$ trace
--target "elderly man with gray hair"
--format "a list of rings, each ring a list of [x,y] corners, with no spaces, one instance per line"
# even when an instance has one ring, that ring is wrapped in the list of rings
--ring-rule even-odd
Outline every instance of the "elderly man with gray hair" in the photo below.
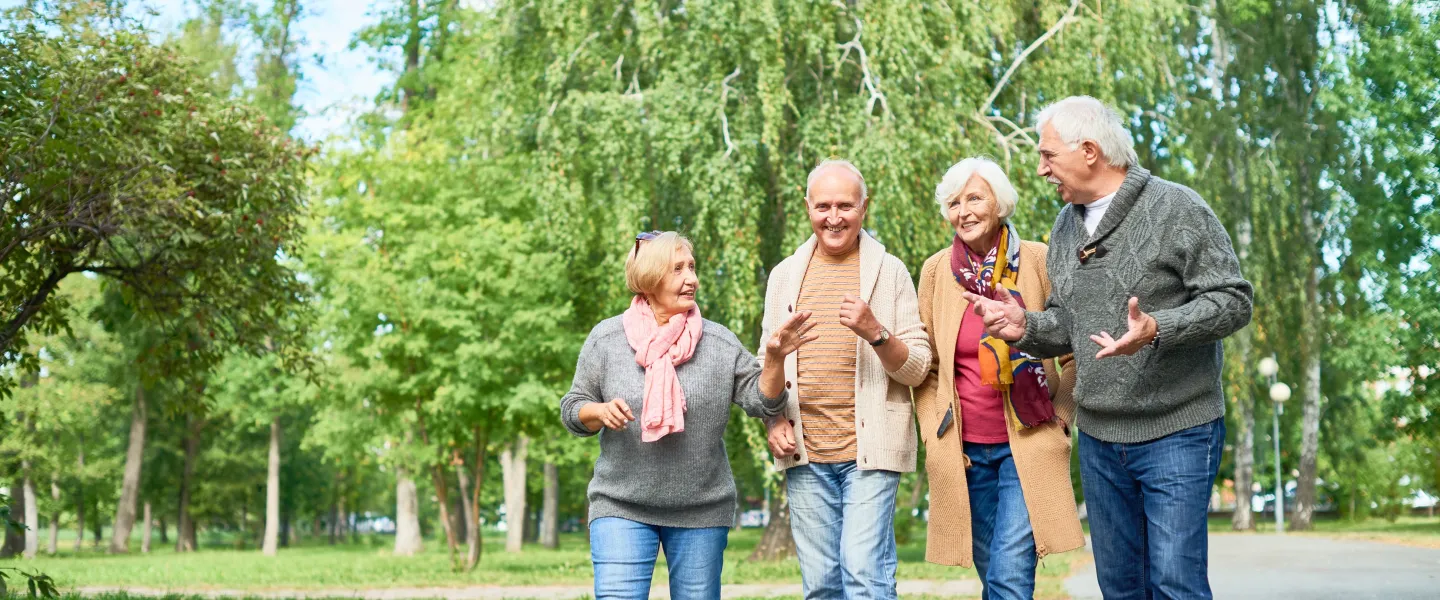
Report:
[[[930,341],[919,316],[916,290],[907,268],[862,228],[869,198],[862,174],[851,162],[831,159],[816,166],[807,179],[806,205],[813,236],[772,270],[767,285],[761,347],[795,312],[809,318],[815,339],[784,359],[785,388],[788,396],[784,415],[770,421],[768,441],[778,470],[785,470],[790,516],[806,599],[896,599],[896,545],[893,522],[900,473],[915,470],[917,445],[910,390],[924,381],[932,359]]]
[[[1052,290],[1043,310],[1028,312],[1005,293],[989,299],[966,293],[990,335],[1014,342],[1024,352],[1043,358],[1074,353],[1080,467],[1100,587],[1106,599],[1212,598],[1208,578],[1207,507],[1225,439],[1222,340],[1250,322],[1253,288],[1242,276],[1229,236],[1209,206],[1192,189],[1158,178],[1139,165],[1131,137],[1117,113],[1094,98],[1082,96],[1063,99],[1043,110],[1036,121],[1040,133],[1038,174],[1055,186],[1065,203],[1050,235],[1047,265]]]

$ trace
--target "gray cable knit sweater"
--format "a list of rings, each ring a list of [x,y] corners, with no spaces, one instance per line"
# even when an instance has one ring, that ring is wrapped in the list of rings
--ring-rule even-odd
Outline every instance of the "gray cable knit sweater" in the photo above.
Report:
[[[723,437],[729,420],[731,403],[739,405],[748,415],[758,418],[775,416],[783,411],[785,394],[769,399],[758,390],[761,368],[752,354],[722,325],[705,320],[702,335],[690,360],[677,367],[677,375],[686,398],[685,430],[651,442],[641,442],[639,420],[618,431],[603,429],[600,433],[600,453],[588,491],[590,519],[614,516],[652,525],[680,527],[731,527],[735,515],[736,491]],[[571,390],[560,401],[561,418],[566,428],[576,436],[596,435],[585,428],[578,415],[582,405],[624,398],[638,420],[642,413],[645,375],[627,341],[620,316],[600,322],[590,333],[580,353]]]
[[[1152,440],[1223,417],[1225,406],[1221,377],[1223,362],[1222,339],[1249,323],[1252,311],[1252,286],[1242,278],[1229,236],[1210,208],[1192,189],[1152,176],[1147,170],[1133,165],[1092,236],[1083,225],[1083,207],[1068,205],[1060,212],[1050,238],[1046,265],[1053,290],[1043,311],[1027,313],[1025,334],[1016,346],[1040,358],[1075,353],[1077,426],[1091,436],[1107,442],[1136,443]],[[1118,339],[1127,329],[1127,302],[1137,296],[1140,309],[1157,319],[1159,347],[1145,347],[1134,355],[1095,359],[1100,347],[1088,337],[1105,330]],[[1101,248],[1082,264],[1077,251],[1097,247]]]

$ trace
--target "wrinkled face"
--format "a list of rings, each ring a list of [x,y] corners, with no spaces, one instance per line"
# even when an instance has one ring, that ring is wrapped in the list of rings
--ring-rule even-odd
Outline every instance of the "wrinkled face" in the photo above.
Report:
[[[988,182],[977,174],[973,174],[959,193],[951,197],[946,206],[948,220],[957,234],[965,244],[978,253],[986,253],[995,243],[995,236],[1002,226],[998,202]]]
[[[1055,186],[1063,201],[1067,203],[1087,204],[1095,199],[1092,195],[1087,195],[1091,161],[1086,157],[1094,143],[1082,143],[1072,149],[1062,139],[1051,123],[1046,123],[1041,132],[1040,142],[1038,146],[1040,157],[1037,173]]]
[[[830,168],[817,175],[810,187],[807,208],[808,215],[819,244],[819,250],[828,255],[838,255],[846,253],[857,245],[865,213],[864,199],[861,195],[860,183],[852,173],[842,168]]]
[[[649,296],[648,300],[654,309],[667,315],[677,315],[687,313],[695,304],[695,299],[699,284],[696,272],[696,265],[691,251],[683,246],[679,246],[674,253],[668,271],[655,291]]]

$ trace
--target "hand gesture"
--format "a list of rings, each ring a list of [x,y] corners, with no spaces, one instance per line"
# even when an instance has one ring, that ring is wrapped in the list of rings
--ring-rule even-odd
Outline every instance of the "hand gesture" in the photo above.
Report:
[[[882,336],[883,327],[874,316],[867,303],[855,295],[847,294],[843,298],[839,315],[841,323],[852,330],[856,335],[868,342],[874,342]]]
[[[1097,359],[1113,356],[1132,355],[1148,344],[1152,343],[1158,334],[1158,325],[1153,317],[1138,310],[1138,298],[1130,297],[1128,305],[1128,331],[1119,339],[1113,339],[1110,334],[1102,331],[1099,335],[1091,335],[1090,339],[1102,347],[1096,355]]]
[[[810,335],[809,332],[816,326],[816,322],[807,322],[812,313],[808,310],[792,313],[771,336],[766,345],[767,360],[780,361],[806,343],[818,339],[818,335]]]
[[[797,449],[793,426],[788,419],[779,416],[769,425],[767,441],[771,452],[777,458],[784,458],[793,456]]]
[[[601,403],[592,403],[583,407],[581,417],[585,421],[587,416],[596,421],[605,428],[618,431],[625,428],[635,418],[627,403],[622,399],[616,398],[609,402]]]
[[[1025,333],[1026,319],[1026,311],[1009,290],[997,289],[998,300],[983,297],[967,291],[962,292],[962,297],[970,303],[975,315],[982,317],[986,332],[994,337],[1011,342],[1021,339]]]

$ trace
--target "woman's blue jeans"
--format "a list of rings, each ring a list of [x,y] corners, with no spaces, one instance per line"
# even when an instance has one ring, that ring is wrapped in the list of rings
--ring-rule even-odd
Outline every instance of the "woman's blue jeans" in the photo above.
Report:
[[[983,586],[982,600],[1031,599],[1034,593],[1037,558],[1033,532],[1014,460],[1008,443],[984,444],[965,442],[964,451],[972,465],[965,471],[971,509],[972,543],[975,567]]]
[[[716,600],[720,598],[723,554],[728,542],[728,527],[690,528],[655,526],[615,517],[602,517],[590,522],[591,558],[594,570],[594,592],[596,600],[648,600],[655,564],[662,547],[667,561],[670,597],[675,600]]]

